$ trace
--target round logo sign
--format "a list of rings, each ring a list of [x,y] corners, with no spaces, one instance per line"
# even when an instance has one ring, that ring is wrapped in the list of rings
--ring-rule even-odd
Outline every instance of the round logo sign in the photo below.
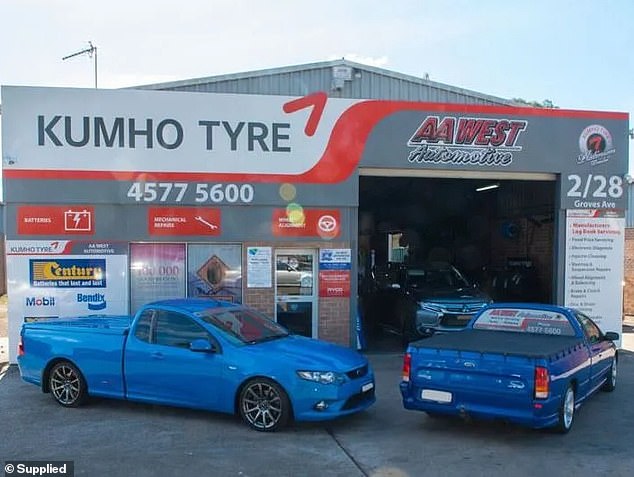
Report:
[[[610,132],[604,127],[600,125],[595,124],[586,127],[582,132],[579,138],[579,147],[581,154],[578,159],[578,163],[590,162],[595,163],[604,162],[608,160],[608,156],[614,153],[613,142]]]
[[[337,227],[337,220],[331,215],[322,215],[318,220],[317,227],[318,225],[319,230],[327,234],[333,233]]]

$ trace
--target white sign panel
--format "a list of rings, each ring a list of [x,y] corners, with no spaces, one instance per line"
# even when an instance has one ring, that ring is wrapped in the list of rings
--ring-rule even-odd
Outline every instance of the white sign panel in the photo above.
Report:
[[[624,240],[625,220],[621,213],[602,210],[567,210],[566,250],[565,304],[582,312],[594,320],[604,332],[611,331],[622,332],[622,284],[624,276]]]
[[[352,254],[351,249],[319,249],[319,266],[321,270],[350,270]]]
[[[247,288],[272,288],[272,247],[248,247],[247,252]]]
[[[180,174],[184,173],[298,175],[310,170],[321,158],[336,121],[348,107],[358,101],[341,99],[333,100],[317,94],[297,102],[297,98],[280,96],[193,93],[185,94],[172,92],[20,87],[2,87],[3,155],[5,170],[26,171],[33,170],[64,171],[83,174],[83,178],[96,177],[104,171]]]
[[[65,242],[60,247],[60,242],[30,241],[10,241],[6,244],[7,286],[10,299],[8,305],[9,337],[9,354],[10,362],[14,362],[21,326],[24,321],[33,321],[45,318],[58,318],[89,315],[128,315],[127,264],[127,256],[120,254],[100,254],[91,252],[86,248],[86,254],[78,253],[83,247],[72,247],[72,242]],[[26,255],[24,251],[41,250],[40,254]],[[100,251],[106,252],[110,249],[106,248]]]

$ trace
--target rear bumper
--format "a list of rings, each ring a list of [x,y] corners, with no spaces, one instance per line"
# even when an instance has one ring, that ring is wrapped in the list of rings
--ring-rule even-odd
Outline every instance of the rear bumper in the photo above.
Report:
[[[22,380],[28,383],[40,386],[42,385],[42,371],[38,365],[31,360],[26,356],[17,356],[17,363],[20,374]]]
[[[502,420],[533,428],[544,428],[554,426],[558,421],[558,408],[559,398],[555,397],[542,401],[528,401],[523,406],[499,405],[495,406],[491,405],[466,401],[455,397],[450,403],[441,403],[420,399],[422,389],[401,382],[400,387],[404,408],[410,410],[425,411],[425,412],[463,417],[469,417],[477,419]]]

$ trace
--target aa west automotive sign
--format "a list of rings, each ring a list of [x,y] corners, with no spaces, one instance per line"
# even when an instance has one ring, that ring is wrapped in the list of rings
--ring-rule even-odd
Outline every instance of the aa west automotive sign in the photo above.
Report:
[[[341,198],[338,205],[356,204],[354,180],[357,168],[426,169],[461,171],[544,173],[561,176],[563,208],[583,208],[581,199],[602,198],[601,180],[610,185],[605,208],[625,208],[625,198],[618,183],[627,170],[627,145],[628,114],[487,105],[339,99],[320,92],[301,97],[144,91],[3,87],[3,162],[7,193],[17,201],[27,202],[33,193],[14,180],[76,179],[77,196],[73,196],[74,188],[51,182],[50,186],[70,203],[86,195],[80,184],[96,180],[107,203],[226,205],[238,204],[281,205],[272,199],[277,190],[266,186],[277,184],[317,184],[330,187],[325,195],[323,189],[304,189],[302,206],[324,206],[324,196]],[[591,185],[588,193],[577,196],[577,180]],[[596,195],[590,194],[597,180]]]

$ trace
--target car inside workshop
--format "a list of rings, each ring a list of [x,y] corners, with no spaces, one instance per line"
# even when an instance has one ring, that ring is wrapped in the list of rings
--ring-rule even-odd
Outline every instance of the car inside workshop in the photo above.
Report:
[[[463,328],[477,311],[491,302],[523,302],[552,303],[554,291],[555,181],[511,179],[360,176],[359,233],[359,297],[362,323],[369,350],[393,349],[434,332],[450,332]]]

